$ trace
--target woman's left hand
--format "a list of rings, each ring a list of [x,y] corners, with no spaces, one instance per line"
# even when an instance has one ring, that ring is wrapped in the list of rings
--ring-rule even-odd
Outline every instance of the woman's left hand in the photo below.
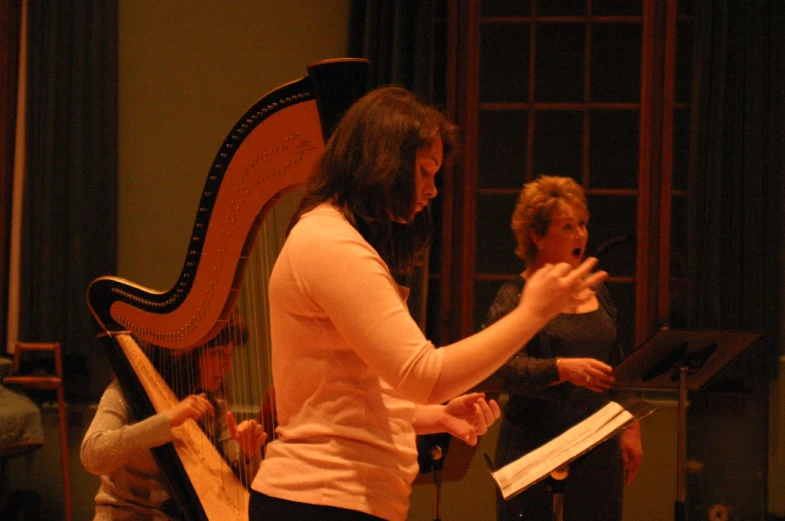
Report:
[[[635,422],[628,427],[622,432],[620,440],[625,478],[625,484],[631,483],[640,465],[643,454],[640,426],[640,422]]]
[[[444,406],[443,413],[439,421],[444,431],[472,446],[477,444],[478,437],[486,433],[490,425],[502,415],[498,403],[494,400],[486,401],[484,393],[470,393],[452,399]]]
[[[249,455],[254,455],[258,454],[267,437],[262,425],[255,420],[246,420],[237,425],[234,417],[231,411],[228,411],[226,415],[227,427],[232,438],[237,441],[244,454]]]

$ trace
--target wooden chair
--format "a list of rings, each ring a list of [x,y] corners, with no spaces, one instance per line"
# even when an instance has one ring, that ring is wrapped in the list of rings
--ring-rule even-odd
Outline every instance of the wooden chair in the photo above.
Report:
[[[65,408],[65,397],[63,383],[63,369],[61,345],[59,342],[43,343],[17,342],[10,373],[3,380],[3,384],[32,389],[56,390],[57,395],[59,423],[59,431],[63,480],[65,515],[65,521],[71,521],[72,510],[71,503],[71,492],[68,453],[67,430],[67,420]],[[31,352],[51,352],[54,359],[54,374],[20,374],[19,371],[24,355]]]

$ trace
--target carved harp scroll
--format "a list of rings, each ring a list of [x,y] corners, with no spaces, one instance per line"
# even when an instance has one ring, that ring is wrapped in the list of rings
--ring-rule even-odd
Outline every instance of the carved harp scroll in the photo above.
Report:
[[[317,62],[308,66],[308,76],[288,83],[266,94],[243,115],[223,142],[210,169],[201,198],[184,265],[175,285],[167,291],[156,291],[117,277],[101,277],[93,281],[87,291],[88,304],[96,330],[135,417],[141,420],[168,408],[176,402],[174,395],[140,350],[134,338],[173,350],[185,350],[206,343],[218,333],[226,322],[237,297],[250,250],[263,219],[282,195],[306,180],[321,152],[328,136],[343,113],[367,89],[369,61],[357,58],[343,58]],[[247,519],[247,490],[241,487],[239,500],[230,505],[214,504],[225,491],[216,489],[214,478],[232,472],[225,466],[205,470],[196,469],[204,458],[195,453],[204,445],[193,441],[202,434],[194,422],[186,422],[187,427],[175,429],[175,442],[154,449],[153,454],[182,513],[189,520]]]

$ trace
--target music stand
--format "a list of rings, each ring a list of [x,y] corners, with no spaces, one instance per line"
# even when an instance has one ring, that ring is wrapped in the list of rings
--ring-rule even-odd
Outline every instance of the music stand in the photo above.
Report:
[[[736,331],[670,329],[666,327],[654,334],[618,365],[614,371],[616,390],[663,391],[678,391],[677,440],[677,495],[674,507],[674,521],[686,521],[685,501],[686,497],[686,404],[688,391],[696,391],[702,389],[745,351],[763,337],[761,333]]]
[[[446,457],[451,443],[451,435],[447,433],[435,433],[437,434],[422,435],[417,437],[418,455],[418,462],[420,469],[420,473],[418,477],[431,472],[433,473],[434,495],[433,499],[434,521],[441,521],[441,487],[443,479],[442,474]],[[466,465],[468,469],[468,462]]]
[[[441,521],[441,489],[443,483],[462,481],[467,475],[472,461],[479,447],[479,443],[473,446],[463,443],[451,443],[452,438],[447,432],[417,436],[418,454],[418,462],[420,466],[420,472],[415,480],[414,484],[421,484],[429,482],[429,476],[432,471],[434,490],[434,521]],[[503,390],[503,378],[494,376],[471,389],[471,392],[481,392],[486,394],[486,400],[498,400]]]

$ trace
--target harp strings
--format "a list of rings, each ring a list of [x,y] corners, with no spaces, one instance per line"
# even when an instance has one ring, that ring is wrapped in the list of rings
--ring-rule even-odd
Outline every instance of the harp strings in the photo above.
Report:
[[[242,288],[239,303],[253,322],[256,339],[252,368],[246,373],[249,379],[246,389],[252,390],[254,401],[258,408],[256,418],[264,426],[268,443],[275,438],[275,427],[277,423],[277,415],[275,411],[272,375],[269,302],[268,297],[268,285],[272,268],[284,242],[288,224],[298,205],[301,192],[301,188],[295,188],[281,197],[263,222],[255,245],[252,250]]]
[[[255,420],[262,424],[269,442],[274,438],[277,416],[275,412],[271,368],[270,318],[268,302],[268,282],[273,265],[285,238],[285,231],[299,200],[299,190],[293,190],[282,197],[261,224],[258,234],[248,254],[248,261],[235,304],[224,326],[212,341],[185,349],[167,349],[136,340],[179,401],[189,395],[204,392],[215,408],[215,415],[202,418],[198,423],[204,435],[193,440],[201,459],[222,457],[244,488],[249,489],[259,460],[227,448],[227,440],[230,435],[225,417],[226,411],[231,411],[238,426],[245,420]],[[238,487],[226,482],[226,473],[218,473],[213,477],[220,482],[219,488],[229,496],[238,495]],[[206,469],[217,467],[220,462],[204,461]],[[207,444],[212,445],[217,450],[208,450]],[[236,445],[228,444],[233,449],[239,449]]]

